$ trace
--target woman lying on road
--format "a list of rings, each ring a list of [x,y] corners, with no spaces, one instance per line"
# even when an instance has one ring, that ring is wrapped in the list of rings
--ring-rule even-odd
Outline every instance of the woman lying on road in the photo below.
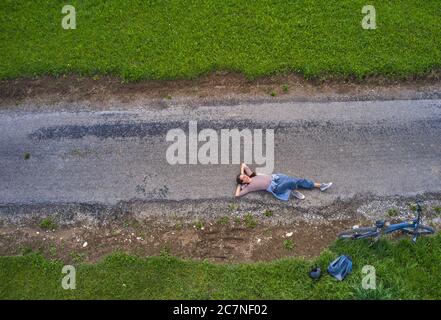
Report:
[[[322,191],[324,191],[331,187],[332,182],[326,183],[317,183],[307,179],[292,177],[282,174],[271,174],[273,175],[258,174],[254,173],[244,162],[241,165],[240,173],[236,179],[237,185],[235,194],[236,198],[242,196],[250,192],[263,190],[272,193],[277,198],[281,200],[287,201],[291,193],[298,199],[304,199],[305,197],[303,194],[296,190],[297,188],[308,189],[318,188]]]

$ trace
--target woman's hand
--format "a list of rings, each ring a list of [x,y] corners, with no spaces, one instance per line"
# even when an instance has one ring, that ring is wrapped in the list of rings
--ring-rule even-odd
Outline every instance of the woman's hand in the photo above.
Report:
[[[240,174],[243,175],[245,174],[245,168],[247,168],[247,165],[244,163],[242,163],[240,167]]]

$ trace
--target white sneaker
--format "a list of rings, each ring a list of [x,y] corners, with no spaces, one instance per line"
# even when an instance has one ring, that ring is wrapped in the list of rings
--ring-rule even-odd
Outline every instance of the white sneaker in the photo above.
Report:
[[[324,191],[328,189],[332,186],[333,183],[331,182],[327,183],[321,183],[320,187],[320,191]]]
[[[292,190],[292,195],[296,198],[300,200],[306,199],[305,198],[305,196],[300,192],[296,190]]]

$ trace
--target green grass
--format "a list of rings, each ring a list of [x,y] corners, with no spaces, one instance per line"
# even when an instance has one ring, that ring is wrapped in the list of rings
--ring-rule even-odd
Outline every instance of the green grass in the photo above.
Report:
[[[76,9],[77,30],[64,30],[61,26],[63,2],[41,0],[29,1],[1,0],[0,5],[0,79],[47,74],[60,75],[73,73],[91,76],[105,74],[120,75],[124,80],[191,78],[217,70],[240,71],[250,78],[282,72],[297,72],[307,77],[340,76],[354,76],[361,78],[368,75],[403,76],[424,74],[441,66],[441,20],[439,0],[401,0],[391,1],[339,0],[257,1],[235,0],[216,1],[212,0],[119,0],[69,1]],[[361,29],[362,7],[367,4],[375,5],[377,13],[377,30],[365,30]]]
[[[63,263],[46,259],[36,253],[14,257],[0,257],[0,299],[195,299],[399,299],[441,299],[441,234],[432,237],[419,239],[416,245],[407,240],[392,242],[383,239],[371,248],[368,242],[361,241],[336,243],[314,260],[305,260],[297,258],[289,258],[267,263],[219,264],[177,259],[165,253],[157,257],[141,258],[118,253],[113,254],[96,264],[76,264],[76,290],[62,290],[61,285]],[[323,270],[339,254],[348,254],[353,258],[354,270],[343,282],[338,282],[325,273],[319,281],[315,282],[308,277],[308,272],[312,266],[319,265]],[[371,265],[376,268],[377,290],[368,291],[361,289],[361,280],[364,275],[361,270],[364,265]]]

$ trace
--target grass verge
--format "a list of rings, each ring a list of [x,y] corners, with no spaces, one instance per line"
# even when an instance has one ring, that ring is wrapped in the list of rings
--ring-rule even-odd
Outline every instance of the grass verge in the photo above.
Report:
[[[419,239],[416,245],[406,239],[395,242],[383,240],[370,247],[368,242],[337,242],[313,261],[296,258],[284,259],[268,263],[218,264],[177,259],[165,253],[158,257],[141,258],[118,253],[109,256],[97,264],[76,264],[76,290],[63,290],[61,286],[63,264],[59,261],[47,260],[38,254],[32,253],[24,256],[8,257],[0,257],[0,299],[399,299],[441,299],[441,234],[432,237]],[[313,265],[320,265],[324,271],[327,265],[339,254],[348,254],[353,258],[354,266],[353,272],[344,282],[338,282],[326,274],[317,283],[309,278],[307,273]],[[377,290],[362,290],[361,285],[363,274],[361,270],[364,265],[375,266]]]
[[[65,30],[61,27],[63,3],[42,0],[28,1],[4,0],[0,2],[0,79],[37,76],[45,74],[58,75],[75,73],[85,75],[111,74],[120,76],[127,80],[191,78],[217,70],[239,71],[251,78],[282,72],[296,72],[306,77],[339,76],[355,76],[359,78],[370,75],[403,76],[425,74],[441,66],[441,19],[438,0],[423,0],[369,1],[376,9],[377,30],[362,30],[361,23],[363,18],[362,7],[367,4],[365,0],[300,0],[296,1],[196,0],[185,1],[179,0],[121,0],[69,1],[76,9],[76,30]]]

